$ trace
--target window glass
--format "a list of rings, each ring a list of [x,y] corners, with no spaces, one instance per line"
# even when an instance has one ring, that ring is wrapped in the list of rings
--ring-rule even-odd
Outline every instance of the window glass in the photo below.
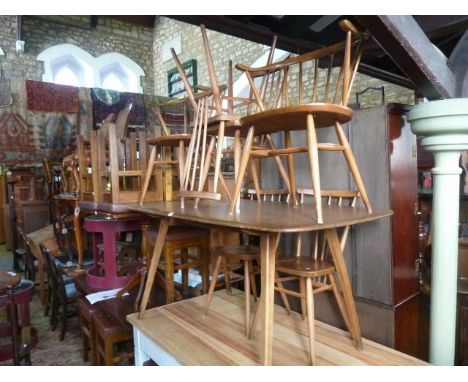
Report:
[[[108,73],[102,82],[102,88],[109,89],[122,92],[126,91],[128,89],[126,89],[122,80],[119,76],[114,73]]]
[[[76,87],[80,86],[80,82],[78,78],[78,75],[74,73],[72,69],[71,68],[65,65],[58,69],[54,79],[54,83],[59,84],[65,85],[76,86]]]

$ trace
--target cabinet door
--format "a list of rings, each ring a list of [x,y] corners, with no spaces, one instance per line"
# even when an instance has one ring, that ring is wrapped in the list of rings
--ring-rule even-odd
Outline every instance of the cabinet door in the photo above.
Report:
[[[373,209],[390,208],[390,180],[388,116],[386,106],[356,111],[350,124],[350,142]],[[355,295],[361,297],[389,305],[393,304],[392,277],[392,251],[391,218],[386,218],[364,224],[353,226],[353,233],[351,242],[353,259],[353,290]]]
[[[389,129],[390,173],[390,198],[391,208],[394,213],[392,220],[393,252],[393,264],[394,306],[418,292],[418,280],[415,265],[417,254],[417,204],[418,200],[417,173],[416,136],[411,132],[406,113],[403,113],[397,109],[390,108],[388,116]]]
[[[355,257],[354,284],[356,295],[387,304],[396,305],[418,292],[418,286],[415,262],[417,255],[417,225],[415,213],[417,206],[417,159],[415,154],[416,137],[411,131],[406,119],[407,108],[403,106],[389,105],[378,108],[366,109],[357,111],[351,123],[351,144],[373,208],[391,208],[394,213],[392,217],[367,224],[355,226],[353,230],[353,253]]]

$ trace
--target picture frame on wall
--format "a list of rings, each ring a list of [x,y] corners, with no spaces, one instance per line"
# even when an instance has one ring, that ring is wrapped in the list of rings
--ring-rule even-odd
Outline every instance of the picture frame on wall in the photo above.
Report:
[[[184,85],[177,68],[173,68],[167,71],[168,89],[168,97],[174,97],[185,92]],[[185,74],[194,92],[197,85],[197,61],[194,59],[192,59],[187,61],[182,64]]]

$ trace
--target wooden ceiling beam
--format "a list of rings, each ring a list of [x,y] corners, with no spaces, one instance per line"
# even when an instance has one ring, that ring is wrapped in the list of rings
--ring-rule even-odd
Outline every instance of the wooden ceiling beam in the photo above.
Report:
[[[377,42],[415,85],[418,90],[428,99],[451,98],[455,97],[456,92],[455,85],[455,76],[447,65],[447,59],[431,42],[427,36],[412,16],[401,16],[395,15],[373,16],[357,16],[363,25],[372,35]]]

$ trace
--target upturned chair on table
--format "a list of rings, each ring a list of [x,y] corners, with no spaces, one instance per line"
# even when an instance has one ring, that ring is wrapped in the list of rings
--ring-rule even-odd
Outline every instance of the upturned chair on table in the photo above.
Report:
[[[175,178],[180,182],[185,166],[187,147],[192,137],[193,129],[198,128],[194,126],[194,114],[198,112],[198,100],[210,97],[212,93],[209,88],[205,88],[201,93],[192,94],[188,97],[171,101],[153,106],[153,110],[159,121],[161,128],[161,135],[146,139],[147,145],[153,146],[149,157],[145,179],[139,201],[140,206],[144,203],[149,184],[150,178],[156,166],[159,170],[163,179],[163,200],[168,201],[173,200],[172,185]],[[173,108],[182,105],[184,109],[182,129],[179,125],[174,126],[179,130],[183,130],[172,135],[171,126],[165,120],[163,113],[163,109],[169,107]],[[173,165],[177,165],[177,169],[173,171]],[[178,149],[176,153],[174,149]]]
[[[371,206],[360,174],[349,143],[344,133],[341,125],[352,119],[353,111],[347,105],[352,85],[361,57],[366,36],[362,34],[346,19],[339,24],[346,33],[346,41],[261,67],[253,68],[238,64],[236,68],[244,72],[248,79],[255,104],[250,110],[250,114],[241,118],[240,122],[244,131],[248,129],[247,139],[245,144],[236,185],[233,192],[234,198],[229,210],[232,215],[239,196],[242,183],[242,176],[245,172],[249,159],[253,154],[253,136],[284,131],[285,148],[267,150],[266,156],[287,156],[289,181],[293,205],[297,204],[296,196],[293,154],[308,153],[318,223],[323,223],[321,200],[322,193],[321,189],[318,150],[342,152],[346,160],[365,206],[370,213]],[[339,143],[318,143],[315,129],[334,126]],[[290,131],[306,130],[307,146],[293,147]]]
[[[149,151],[146,141],[148,135],[148,131],[129,131],[127,122],[132,103],[120,111],[115,122],[110,121],[114,118],[110,117],[101,123],[101,128],[95,132],[96,145],[92,149],[92,186],[94,194],[93,201],[116,204],[129,203],[135,203],[139,201],[142,187],[145,179],[147,162]],[[161,200],[161,188],[157,187],[155,191],[148,192],[146,198],[152,201]]]
[[[296,234],[296,251],[295,256],[281,256],[277,258],[275,268],[276,273],[275,288],[282,296],[289,295],[301,299],[302,318],[307,317],[309,340],[310,359],[312,364],[316,364],[315,352],[314,307],[313,295],[328,290],[332,290],[345,325],[350,333],[356,348],[362,349],[362,344],[360,328],[352,325],[345,300],[336,283],[335,276],[338,268],[346,265],[336,263],[332,257],[328,240],[323,231],[317,231],[312,234],[310,245],[311,250],[308,256],[302,256],[303,239],[302,234]],[[334,205],[355,207],[357,200],[360,196],[358,191],[337,191],[333,192],[323,191],[321,197],[326,201],[326,205]],[[351,226],[341,228],[339,242],[332,245],[339,245],[341,252],[345,248]],[[299,188],[297,191],[300,196],[300,203],[304,203],[305,197],[314,197],[314,190]],[[299,292],[293,289],[287,289],[283,284],[292,281],[299,281]],[[253,336],[260,309],[256,310],[250,332]],[[291,309],[286,301],[285,306],[289,314]]]

